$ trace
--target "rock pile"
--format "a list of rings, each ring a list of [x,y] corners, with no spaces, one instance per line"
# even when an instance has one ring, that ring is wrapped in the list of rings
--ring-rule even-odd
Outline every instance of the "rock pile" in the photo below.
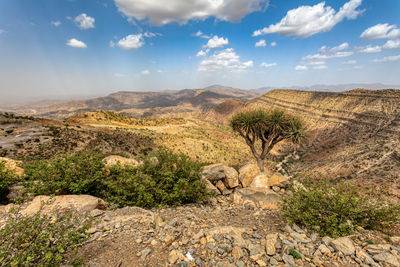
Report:
[[[257,165],[255,164],[248,164],[240,168],[238,173],[234,168],[221,164],[215,164],[204,167],[202,174],[209,190],[215,192],[216,194],[229,195],[233,195],[233,201],[237,204],[241,204],[255,208],[260,208],[273,210],[278,208],[280,198],[277,193],[284,193],[288,183],[288,179],[278,173],[268,174],[270,173],[261,173]]]
[[[136,208],[126,208],[114,211],[101,211],[93,212],[93,216],[99,219],[100,223],[88,231],[92,234],[92,238],[83,251],[94,250],[103,252],[91,259],[92,266],[103,266],[106,259],[110,260],[110,252],[99,249],[107,244],[112,246],[121,241],[120,248],[125,251],[124,244],[131,242],[131,248],[122,253],[133,253],[131,265],[124,260],[120,261],[121,266],[232,266],[366,266],[400,266],[400,249],[392,244],[370,244],[363,242],[358,238],[343,237],[335,239],[327,237],[320,237],[315,233],[301,228],[294,224],[281,227],[278,222],[279,212],[263,210],[252,210],[240,205],[234,205],[228,197],[219,196],[209,205],[189,205],[181,207],[171,207],[160,210],[148,211]]]

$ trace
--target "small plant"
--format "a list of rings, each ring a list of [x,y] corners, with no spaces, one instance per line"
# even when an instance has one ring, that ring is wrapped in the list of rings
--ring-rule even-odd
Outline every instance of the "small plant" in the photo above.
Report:
[[[296,251],[297,250],[291,249],[289,251],[289,255],[293,256],[294,259],[300,259],[302,258],[301,254]]]
[[[0,201],[4,200],[8,191],[8,187],[14,183],[15,183],[15,173],[11,170],[7,169],[5,165],[5,162],[1,161],[0,162]]]
[[[68,211],[63,212],[54,217],[46,215],[42,215],[40,211],[31,216],[21,216],[16,208],[8,214],[7,222],[0,230],[0,266],[58,266],[64,264],[80,265],[84,262],[76,256],[77,249],[88,237],[85,231],[90,227],[90,221],[81,216],[75,215]]]
[[[282,210],[284,218],[290,222],[304,226],[312,230],[317,230],[322,236],[326,235],[334,237],[342,236],[352,234],[359,227],[366,229],[385,231],[395,224],[400,222],[400,205],[395,205],[387,202],[379,198],[377,194],[362,192],[362,190],[354,185],[342,182],[338,183],[334,183],[326,179],[313,179],[307,177],[301,180],[305,187],[292,188],[293,194],[283,199],[283,203]]]

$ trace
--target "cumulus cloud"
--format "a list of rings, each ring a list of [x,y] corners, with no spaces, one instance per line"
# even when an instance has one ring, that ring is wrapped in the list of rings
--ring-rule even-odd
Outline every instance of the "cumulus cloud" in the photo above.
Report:
[[[295,68],[296,71],[303,71],[308,70],[308,67],[304,65],[297,65]]]
[[[271,44],[271,47],[273,47],[277,46],[277,43],[275,42],[271,42],[270,46]]]
[[[393,62],[400,61],[400,55],[397,55],[393,56],[389,56],[379,59],[374,59],[373,62]]]
[[[146,70],[141,71],[140,74],[144,76],[151,74],[150,73],[150,71],[146,69]]]
[[[86,30],[91,28],[95,28],[94,22],[95,24],[95,19],[92,17],[91,17],[84,13],[83,13],[75,17],[74,21],[78,26],[81,29]]]
[[[399,49],[400,47],[400,40],[388,40],[383,46],[382,48],[385,49]]]
[[[132,50],[137,49],[143,46],[144,44],[144,39],[142,34],[132,34],[125,37],[118,41],[116,45],[125,50]],[[110,46],[114,46],[114,42],[110,43]]]
[[[326,62],[324,61],[311,61],[313,62],[309,62],[308,65],[325,65]]]
[[[255,43],[255,47],[266,47],[266,41],[265,40],[261,40]]]
[[[362,47],[358,47],[356,48],[359,53],[364,53],[368,54],[375,53],[379,53],[385,50],[400,49],[400,40],[388,40],[384,45],[380,46],[381,45],[377,45],[375,46],[369,45]]]
[[[158,25],[162,25],[173,22],[177,22],[183,24],[191,20],[204,20],[210,17],[214,17],[220,20],[226,21],[237,22],[247,15],[253,12],[265,10],[268,6],[270,0],[190,0],[169,0],[166,7],[165,1],[155,0],[115,0],[115,2],[120,12],[121,12],[129,18],[132,18],[140,21],[148,19],[153,24]]]
[[[213,38],[209,39],[205,47],[206,47],[210,49],[223,47],[224,46],[229,44],[228,38],[223,39],[225,38],[222,37],[214,36]]]
[[[319,61],[336,58],[341,58],[350,56],[354,54],[354,52],[350,51],[341,51],[349,48],[349,44],[346,42],[340,45],[333,47],[322,46],[322,47],[318,49],[318,54],[308,55],[302,58],[303,61]]]
[[[198,57],[206,56],[208,54],[209,50],[210,49],[205,49],[207,50],[201,50],[195,55]]]
[[[375,46],[367,45],[369,46],[362,47],[358,47],[356,48],[359,53],[369,54],[374,53],[378,53],[382,52],[382,47],[380,46]]]
[[[277,65],[277,63],[272,63],[262,62],[260,65],[260,67],[268,68],[273,67]]]
[[[214,53],[200,62],[198,70],[201,71],[219,71],[224,70],[228,71],[235,72],[243,71],[252,67],[253,67],[253,61],[241,62],[239,57],[236,53],[233,48],[228,48],[223,50],[214,52]]]
[[[59,21],[51,21],[51,24],[56,27],[57,27],[61,25],[61,22]]]
[[[313,6],[301,6],[295,9],[289,10],[284,18],[279,22],[254,32],[252,36],[258,36],[264,34],[278,33],[287,36],[296,36],[305,38],[321,32],[325,32],[329,31],[337,24],[346,18],[349,19],[355,19],[363,10],[356,10],[361,4],[363,0],[351,0],[342,6],[337,13],[331,6],[325,6],[325,2],[322,2]]]
[[[387,23],[383,24],[378,24],[367,29],[361,34],[360,38],[367,39],[395,39],[400,38],[400,29],[395,25],[390,25]]]
[[[74,38],[73,38],[69,40],[68,40],[66,44],[71,47],[80,48],[87,48],[87,45],[85,43]]]

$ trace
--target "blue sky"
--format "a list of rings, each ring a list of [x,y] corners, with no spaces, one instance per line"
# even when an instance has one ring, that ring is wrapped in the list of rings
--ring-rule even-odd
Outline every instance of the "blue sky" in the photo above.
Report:
[[[298,85],[383,82],[389,84],[400,84],[400,2],[396,0],[329,0],[325,1],[305,0],[280,1],[276,0],[101,0],[0,0],[0,98],[33,97],[51,97],[59,95],[101,95],[120,90],[144,91],[203,87],[213,84],[220,84],[243,88],[256,88],[264,86],[283,86]]]

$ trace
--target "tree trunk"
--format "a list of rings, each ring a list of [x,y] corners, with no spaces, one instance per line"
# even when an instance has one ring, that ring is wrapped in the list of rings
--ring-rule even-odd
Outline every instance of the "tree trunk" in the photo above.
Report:
[[[263,172],[264,174],[264,160],[260,158],[258,159],[257,160],[257,164],[262,174]]]

